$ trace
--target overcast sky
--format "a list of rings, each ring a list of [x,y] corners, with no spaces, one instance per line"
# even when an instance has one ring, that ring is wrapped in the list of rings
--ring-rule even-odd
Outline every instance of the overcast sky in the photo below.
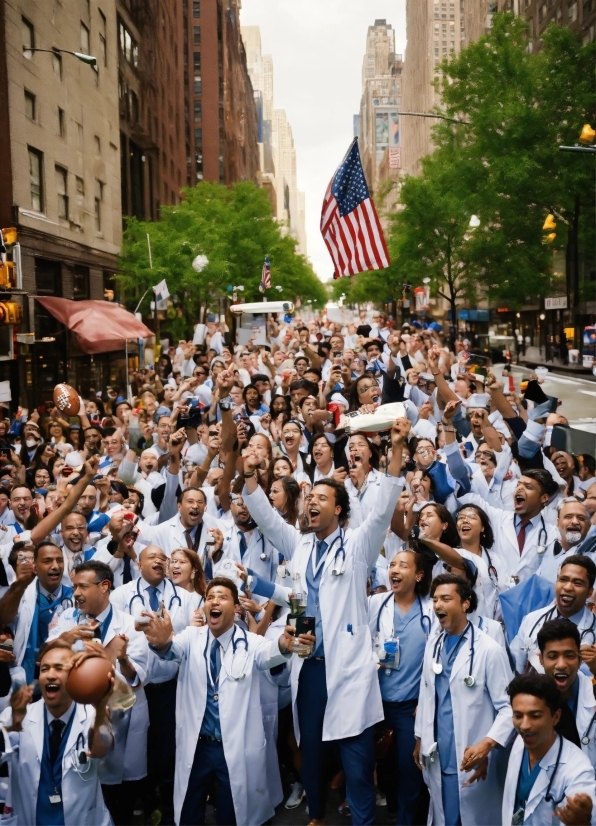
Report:
[[[368,26],[384,17],[396,31],[396,51],[403,54],[405,47],[405,0],[242,0],[241,24],[260,26],[263,54],[272,54],[274,69],[274,107],[285,110],[292,127],[297,156],[298,188],[306,192],[306,220],[308,255],[318,276],[323,280],[331,278],[333,270],[331,261],[319,231],[319,223],[322,200],[329,181],[348,148],[353,136],[353,115],[358,113],[362,88],[361,73]]]

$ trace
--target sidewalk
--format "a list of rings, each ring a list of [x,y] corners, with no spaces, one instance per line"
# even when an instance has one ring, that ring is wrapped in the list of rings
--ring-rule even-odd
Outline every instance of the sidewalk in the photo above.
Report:
[[[564,375],[574,375],[582,379],[596,382],[596,376],[594,376],[591,369],[583,366],[582,364],[563,364],[560,359],[556,358],[547,360],[544,356],[544,351],[537,347],[527,347],[524,355],[519,357],[518,363],[529,368],[534,368],[538,366],[542,366],[546,367],[553,373],[558,373]]]

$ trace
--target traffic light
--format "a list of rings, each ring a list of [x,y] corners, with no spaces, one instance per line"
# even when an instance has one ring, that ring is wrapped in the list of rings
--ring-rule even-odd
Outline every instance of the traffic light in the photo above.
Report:
[[[21,251],[18,242],[18,235],[16,227],[9,227],[0,229],[0,289],[17,289],[19,286],[19,280],[15,262],[19,262],[20,268],[20,257],[16,254]],[[10,254],[11,260],[6,260]]]
[[[0,268],[0,288],[9,290],[12,289],[16,289],[16,281],[15,266],[13,262],[10,261],[3,264]]]
[[[596,131],[592,128],[590,124],[585,124],[579,137],[579,143],[590,144],[594,142],[596,138]]]
[[[0,302],[0,325],[15,324],[21,323],[22,315],[20,305],[14,302]]]

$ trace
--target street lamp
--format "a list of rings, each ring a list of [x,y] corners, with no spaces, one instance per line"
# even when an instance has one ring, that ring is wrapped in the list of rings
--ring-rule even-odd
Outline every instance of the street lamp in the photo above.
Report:
[[[55,54],[61,54],[63,53],[72,55],[82,62],[93,67],[97,67],[97,58],[94,56],[68,50],[55,48],[51,49],[47,49],[23,46],[23,53],[43,52]]]
[[[565,151],[587,153],[592,154],[596,153],[596,146],[586,144],[593,144],[596,138],[596,131],[592,128],[590,124],[585,124],[583,127],[577,143],[573,146],[569,146],[559,145],[559,151]]]

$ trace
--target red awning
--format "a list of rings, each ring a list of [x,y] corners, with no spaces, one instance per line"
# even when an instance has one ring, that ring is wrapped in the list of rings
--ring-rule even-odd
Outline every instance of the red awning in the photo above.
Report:
[[[87,300],[77,301],[60,298],[46,297],[35,298],[59,321],[74,333],[82,350],[89,354],[100,353],[125,349],[125,339],[135,339],[153,336],[153,332],[128,311],[118,305],[103,300]]]

